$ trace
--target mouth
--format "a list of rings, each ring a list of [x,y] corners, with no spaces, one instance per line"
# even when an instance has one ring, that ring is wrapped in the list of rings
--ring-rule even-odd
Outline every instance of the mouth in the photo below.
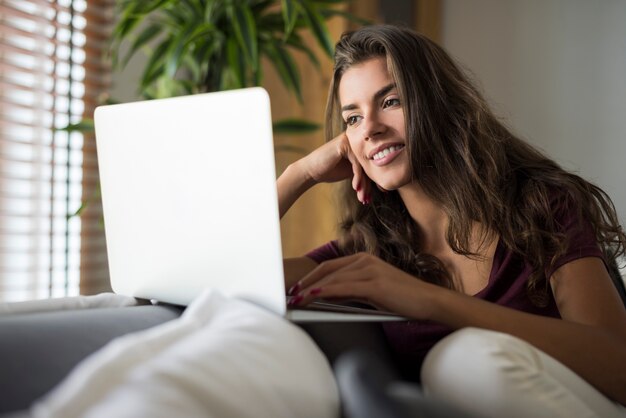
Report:
[[[399,152],[405,148],[404,144],[387,144],[379,147],[371,152],[368,158],[373,161],[374,164],[379,165],[384,165],[392,161],[399,153]]]

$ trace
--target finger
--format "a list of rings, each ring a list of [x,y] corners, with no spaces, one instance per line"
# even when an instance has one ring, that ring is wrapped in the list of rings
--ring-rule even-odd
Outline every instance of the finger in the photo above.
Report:
[[[358,261],[358,254],[354,254],[347,256],[341,257],[323,262],[297,282],[293,287],[297,289],[294,293],[301,293],[302,290],[312,288],[314,284],[319,282],[326,277],[340,270],[349,266]]]
[[[348,270],[335,273],[333,276],[341,276],[336,278],[331,278],[325,283],[316,284],[313,288],[304,290],[298,297],[294,305],[299,306],[304,306],[312,302],[317,299],[357,299],[377,307],[383,306],[376,300],[375,287],[370,279],[362,269]]]
[[[369,180],[364,171],[361,165],[355,155],[350,151],[349,155],[348,155],[352,168],[353,175],[352,184],[353,189],[357,192],[357,198],[361,203],[365,203],[365,199],[369,190]]]
[[[372,181],[366,181],[365,180],[363,188],[362,186],[362,192],[363,194],[361,202],[364,204],[370,204],[371,202],[372,192],[371,194],[372,188]],[[367,179],[369,180],[368,176]]]
[[[341,152],[342,156],[350,162],[352,173],[353,178],[351,183],[352,187],[355,191],[359,192],[361,186],[360,185],[362,174],[362,168],[351,148],[347,135],[346,136],[345,132],[334,139],[340,141]]]

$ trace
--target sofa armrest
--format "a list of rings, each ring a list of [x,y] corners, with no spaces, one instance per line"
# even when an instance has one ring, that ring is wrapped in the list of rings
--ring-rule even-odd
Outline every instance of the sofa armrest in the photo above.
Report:
[[[75,365],[116,337],[128,333],[152,327],[180,316],[182,309],[160,305],[143,305],[145,306],[87,309],[23,314],[0,317],[0,357],[4,362],[0,376],[0,413],[18,410],[29,407],[33,401],[49,391],[66,376]]]

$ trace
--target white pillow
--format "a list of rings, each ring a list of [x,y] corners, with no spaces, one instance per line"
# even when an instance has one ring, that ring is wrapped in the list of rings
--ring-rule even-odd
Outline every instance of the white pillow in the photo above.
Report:
[[[59,387],[32,408],[31,412],[36,417],[250,417],[339,417],[339,396],[331,368],[323,354],[307,334],[283,318],[244,301],[226,298],[214,291],[207,291],[190,305],[180,318],[150,329],[118,338],[82,362]]]

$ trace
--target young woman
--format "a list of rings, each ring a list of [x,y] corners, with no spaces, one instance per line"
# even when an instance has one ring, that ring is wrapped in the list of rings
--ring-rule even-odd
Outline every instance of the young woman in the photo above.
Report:
[[[415,320],[384,325],[386,334],[406,377],[420,380],[425,391],[480,416],[626,416],[626,326],[626,311],[606,268],[611,258],[623,254],[626,238],[609,197],[598,187],[567,171],[510,132],[491,112],[482,96],[443,49],[415,32],[391,26],[372,26],[344,35],[336,46],[335,65],[327,109],[327,143],[288,167],[277,181],[282,216],[300,195],[317,183],[350,180],[343,203],[346,210],[339,239],[301,258],[284,261],[293,305],[304,305],[317,298],[357,298]]]

